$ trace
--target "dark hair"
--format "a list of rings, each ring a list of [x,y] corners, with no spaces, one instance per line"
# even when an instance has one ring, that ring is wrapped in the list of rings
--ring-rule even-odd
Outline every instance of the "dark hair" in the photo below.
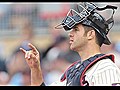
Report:
[[[96,43],[101,47],[103,43],[104,39],[96,30]]]
[[[104,39],[99,33],[95,30],[96,40],[96,44],[97,44],[101,47],[103,43]],[[83,26],[85,30],[85,35],[86,35],[88,31],[93,30],[94,30],[94,28],[91,27],[86,25],[83,25]]]

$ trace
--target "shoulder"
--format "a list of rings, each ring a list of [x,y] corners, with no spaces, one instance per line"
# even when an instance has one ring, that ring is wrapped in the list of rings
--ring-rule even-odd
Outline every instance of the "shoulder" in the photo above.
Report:
[[[98,67],[95,69],[99,70],[103,70],[114,69],[118,68],[116,64],[112,61],[110,60],[112,59],[104,59],[99,61],[97,61],[99,62],[95,64],[95,67]]]
[[[98,73],[103,72],[107,70],[111,70],[109,69],[114,70],[116,70],[120,72],[120,71],[116,64],[112,61],[110,61],[112,60],[108,58],[106,59],[101,60],[96,63],[86,71],[87,75],[88,73],[89,75]]]
[[[117,68],[116,64],[110,59],[106,58],[108,59],[105,59],[98,61],[99,62],[94,65],[97,66],[98,69],[102,69],[113,68]]]
[[[113,61],[110,60],[112,59],[104,59],[99,61],[91,67],[86,73],[87,78],[86,76],[87,81],[89,81],[89,82],[92,86],[92,82],[94,82],[94,85],[103,85],[101,86],[108,85],[109,86],[110,84],[110,86],[114,83],[119,83],[120,81],[120,70],[117,66]]]

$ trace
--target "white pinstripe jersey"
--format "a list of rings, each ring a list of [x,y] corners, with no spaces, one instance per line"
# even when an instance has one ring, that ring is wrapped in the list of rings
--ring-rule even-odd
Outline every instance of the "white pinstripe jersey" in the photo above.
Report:
[[[89,86],[112,86],[112,84],[116,83],[120,83],[120,70],[114,62],[109,59],[104,59],[97,62],[97,63],[93,65],[90,69],[87,70],[85,74],[86,76],[85,80],[87,80],[89,84]],[[66,80],[62,82],[58,81],[51,84],[50,86],[66,86]]]
[[[86,78],[85,78],[89,83],[89,85],[95,86],[99,86],[97,85],[102,86],[107,86],[105,85],[110,86],[114,83],[120,83],[120,71],[116,64],[114,63],[109,59],[104,59],[106,60],[101,60],[92,67],[87,71],[86,71],[85,75],[86,73]]]

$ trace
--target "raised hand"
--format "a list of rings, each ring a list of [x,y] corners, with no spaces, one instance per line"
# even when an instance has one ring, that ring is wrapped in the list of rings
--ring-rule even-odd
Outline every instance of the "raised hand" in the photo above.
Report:
[[[34,46],[30,43],[28,43],[28,46],[32,49],[28,51],[24,50],[26,49],[20,48],[20,49],[25,55],[25,57],[26,61],[30,68],[30,69],[37,68],[40,66],[40,57],[39,53],[35,47],[36,46]]]
[[[40,65],[40,56],[38,50],[34,47],[36,46],[34,46],[30,43],[27,45],[32,49],[28,51],[24,50],[26,49],[20,48],[20,49],[25,55],[25,57],[26,61],[29,66],[31,70],[31,85],[36,86],[37,86],[41,85],[43,81],[43,77],[42,72]]]

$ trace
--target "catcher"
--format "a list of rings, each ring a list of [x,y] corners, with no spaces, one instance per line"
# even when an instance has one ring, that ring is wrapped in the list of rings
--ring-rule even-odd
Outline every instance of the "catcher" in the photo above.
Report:
[[[58,81],[53,82],[51,85],[56,86],[110,86],[119,85],[120,81],[120,71],[119,69],[114,62],[114,55],[112,54],[107,54],[101,53],[100,47],[104,44],[108,45],[112,44],[107,36],[114,23],[113,17],[114,13],[117,8],[116,6],[106,5],[105,7],[101,8],[97,6],[93,3],[89,2],[82,2],[84,3],[80,3],[76,4],[74,8],[69,11],[67,15],[61,23],[57,26],[55,27],[58,29],[62,27],[63,28],[70,33],[68,33],[69,39],[70,49],[75,51],[78,52],[81,58],[82,59],[75,62],[71,65],[68,68],[63,74],[61,77],[62,78]],[[25,54],[26,63],[27,62],[31,70],[31,85],[34,86],[45,86],[44,80],[42,74],[40,64],[40,55],[34,45],[33,45],[29,43],[29,47],[31,47],[31,51],[27,51],[22,48],[19,49]],[[97,12],[100,11],[106,10],[107,9],[113,10],[112,11],[111,17],[107,20],[99,13]]]

